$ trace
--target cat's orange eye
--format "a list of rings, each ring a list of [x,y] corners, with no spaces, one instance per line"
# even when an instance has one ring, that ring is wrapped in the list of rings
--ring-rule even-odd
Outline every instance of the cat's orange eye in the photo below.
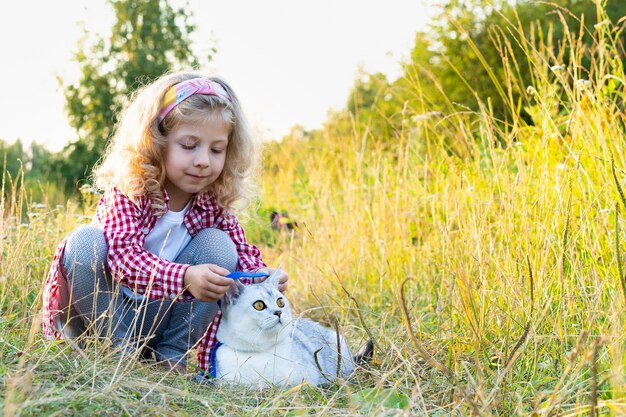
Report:
[[[283,298],[278,298],[276,301],[277,306],[281,308],[285,306],[285,302],[284,302]]]
[[[260,311],[265,309],[266,307],[265,303],[262,301],[260,300],[253,302],[253,306],[256,310]]]

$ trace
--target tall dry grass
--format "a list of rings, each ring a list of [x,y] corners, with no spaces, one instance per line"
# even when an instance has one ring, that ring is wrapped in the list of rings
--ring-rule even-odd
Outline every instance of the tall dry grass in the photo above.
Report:
[[[299,301],[310,308],[323,304],[350,329],[354,340],[373,334],[380,348],[377,386],[397,388],[411,397],[411,409],[417,413],[436,414],[438,409],[476,415],[573,415],[626,414],[624,306],[626,294],[618,263],[623,255],[623,207],[617,186],[626,184],[624,138],[624,73],[619,60],[623,49],[616,43],[620,30],[606,23],[595,26],[594,43],[586,55],[591,58],[591,69],[583,69],[584,48],[575,30],[559,46],[543,43],[537,31],[530,38],[512,29],[533,65],[533,85],[522,87],[514,76],[514,56],[505,60],[510,78],[501,84],[505,98],[517,89],[524,91],[523,105],[532,118],[531,125],[516,117],[506,126],[492,118],[486,97],[479,112],[418,115],[408,113],[398,138],[379,138],[367,136],[324,137],[313,141],[293,140],[277,145],[267,159],[274,176],[264,190],[264,200],[277,201],[305,224],[296,234],[288,252],[281,255],[293,275]],[[418,75],[414,76],[415,97],[420,97]]]
[[[64,207],[37,206],[17,188],[1,203],[0,346],[3,415],[81,414],[238,415],[518,415],[626,415],[626,354],[624,266],[624,207],[617,186],[626,187],[623,102],[625,78],[615,40],[619,32],[608,24],[595,27],[591,69],[582,70],[582,47],[573,29],[557,48],[542,37],[527,37],[513,30],[533,65],[533,86],[521,86],[515,76],[514,61],[508,60],[510,78],[502,81],[502,92],[524,90],[522,102],[534,123],[515,118],[507,127],[492,118],[486,97],[479,112],[419,115],[406,113],[400,134],[392,138],[371,137],[362,127],[338,137],[330,127],[317,139],[290,139],[268,147],[261,185],[262,209],[287,210],[299,224],[292,232],[271,232],[265,215],[253,216],[247,227],[252,240],[259,242],[269,264],[282,264],[291,276],[289,295],[299,312],[328,323],[339,322],[354,348],[371,336],[378,348],[374,365],[358,372],[353,381],[324,388],[258,391],[232,387],[203,387],[149,365],[120,360],[96,345],[78,354],[65,344],[45,342],[40,335],[41,286],[56,243],[88,215],[70,203]],[[421,97],[417,72],[413,79],[415,97]],[[29,207],[27,219],[20,215],[22,206]],[[569,65],[561,65],[567,50]]]

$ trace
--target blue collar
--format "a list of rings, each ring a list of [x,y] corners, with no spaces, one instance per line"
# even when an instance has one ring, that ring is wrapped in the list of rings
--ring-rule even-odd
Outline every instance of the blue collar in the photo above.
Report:
[[[210,354],[209,361],[209,376],[212,378],[216,378],[216,353],[218,349],[222,344],[221,342],[217,341],[216,345],[213,348]]]

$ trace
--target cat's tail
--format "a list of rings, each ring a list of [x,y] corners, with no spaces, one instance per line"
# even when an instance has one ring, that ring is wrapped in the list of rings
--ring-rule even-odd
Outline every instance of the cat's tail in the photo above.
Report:
[[[372,340],[370,339],[361,347],[354,357],[354,363],[359,366],[365,365],[373,361],[375,350],[374,345]]]

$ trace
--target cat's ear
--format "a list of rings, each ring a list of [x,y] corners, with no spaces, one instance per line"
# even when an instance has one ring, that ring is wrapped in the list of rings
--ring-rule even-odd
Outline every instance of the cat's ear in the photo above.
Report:
[[[282,276],[283,272],[281,267],[279,267],[267,278],[266,282],[271,285],[277,288],[278,288],[279,284],[280,277]]]
[[[228,290],[224,295],[222,299],[223,299],[224,303],[229,305],[234,304],[239,297],[243,291],[245,287],[238,279],[234,279],[233,283]]]

